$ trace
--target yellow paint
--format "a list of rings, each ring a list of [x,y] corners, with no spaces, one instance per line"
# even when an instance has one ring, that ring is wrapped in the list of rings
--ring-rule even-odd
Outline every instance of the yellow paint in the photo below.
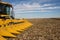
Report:
[[[17,37],[11,33],[18,34],[22,33],[17,31],[22,31],[22,32],[28,28],[31,27],[32,24],[28,21],[26,20],[15,20],[17,19],[11,20],[12,19],[2,20],[0,18],[0,26],[1,24],[0,31],[0,35],[2,36],[13,37]],[[10,23],[10,22],[13,22],[18,24],[13,24],[13,23],[10,25],[6,25]],[[3,40],[2,38],[1,40]],[[5,25],[5,26],[4,27],[4,25]],[[0,38],[1,38],[1,37],[0,36]]]
[[[0,26],[1,24],[5,30],[11,33],[17,34],[21,34],[15,30],[13,30],[11,26],[7,25],[6,26],[5,28],[3,25],[5,24],[7,24],[12,21],[8,19],[7,20],[3,20],[5,21],[0,20],[1,23]]]
[[[15,34],[19,34],[21,33],[15,30],[10,26],[6,26],[5,29],[9,32]]]
[[[27,28],[31,27],[32,24],[29,22],[24,20],[24,22],[19,24],[12,25],[12,28],[19,31],[23,31]],[[14,26],[14,27],[13,28],[13,26]]]
[[[0,35],[10,37],[17,37],[15,36],[9,32],[7,31],[2,27],[0,27]]]
[[[6,40],[4,37],[0,36],[0,40]]]

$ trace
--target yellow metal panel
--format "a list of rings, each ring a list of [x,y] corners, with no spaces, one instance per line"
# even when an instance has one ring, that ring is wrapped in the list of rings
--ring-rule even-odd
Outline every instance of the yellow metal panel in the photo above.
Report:
[[[12,29],[12,27],[7,25],[8,26],[4,27],[6,31],[10,32],[10,33],[21,34],[15,30]],[[0,20],[0,25],[7,24],[12,21],[9,19],[8,19],[4,21]]]
[[[32,24],[29,22],[24,20],[24,22],[19,24],[11,25],[15,27],[12,27],[14,29],[15,28],[15,30],[22,31],[24,31],[26,28],[31,27]]]
[[[1,18],[0,20],[0,25],[3,25],[4,24]]]
[[[5,22],[5,24],[7,24],[12,21],[10,19],[6,19]]]
[[[19,19],[21,20],[14,19],[10,21],[15,22],[20,22],[25,21],[23,20]]]
[[[5,28],[8,32],[16,34],[20,34],[21,33],[15,30],[10,26],[6,26]],[[13,27],[14,27],[14,26],[13,25]]]
[[[9,32],[7,31],[2,27],[0,29],[0,35],[10,37],[17,37],[15,36]]]
[[[0,36],[0,40],[6,40],[4,37]]]
[[[14,20],[16,19],[12,20],[10,19],[9,21],[9,19],[5,21],[0,20],[1,24],[0,22],[0,25],[2,25],[2,27],[0,27],[0,35],[4,36],[13,37],[17,37],[10,33],[14,33],[19,34],[21,33],[16,31],[23,31],[30,27],[31,27],[32,24],[28,21],[26,20]],[[4,28],[3,24],[8,24],[10,22],[16,22],[17,24],[6,25]]]
[[[17,31],[23,31],[25,30],[20,30],[19,26],[17,25],[12,25],[12,28]],[[13,26],[14,26],[14,27],[13,28]],[[20,25],[20,27],[21,27],[21,26]]]

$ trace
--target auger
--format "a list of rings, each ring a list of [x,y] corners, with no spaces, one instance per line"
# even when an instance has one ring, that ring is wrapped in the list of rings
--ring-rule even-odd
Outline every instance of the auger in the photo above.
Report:
[[[3,37],[17,37],[13,34],[21,34],[20,30],[21,32],[22,30],[22,32],[28,28],[31,27],[32,23],[31,24],[28,20],[24,19],[18,19],[14,18],[13,7],[12,5],[6,2],[3,2],[0,0],[0,40],[5,40],[7,39]]]

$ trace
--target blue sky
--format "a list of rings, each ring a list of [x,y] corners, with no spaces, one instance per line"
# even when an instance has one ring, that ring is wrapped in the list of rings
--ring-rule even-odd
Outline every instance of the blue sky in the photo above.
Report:
[[[60,0],[4,0],[2,1],[8,2],[12,4],[14,8],[15,17],[18,18],[60,18]]]

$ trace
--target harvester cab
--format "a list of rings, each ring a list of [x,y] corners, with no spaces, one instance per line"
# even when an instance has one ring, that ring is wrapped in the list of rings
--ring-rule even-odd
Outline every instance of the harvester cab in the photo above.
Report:
[[[4,19],[9,18],[13,18],[13,9],[12,5],[6,2],[1,2],[0,0],[0,18],[4,18],[2,19],[6,18]]]
[[[28,21],[25,19],[15,19],[14,16],[13,9],[12,5],[6,2],[3,2],[0,0],[0,40],[7,40],[3,37],[17,37],[13,34],[20,34],[21,32],[19,31],[23,31],[30,27],[31,27],[32,24]]]

